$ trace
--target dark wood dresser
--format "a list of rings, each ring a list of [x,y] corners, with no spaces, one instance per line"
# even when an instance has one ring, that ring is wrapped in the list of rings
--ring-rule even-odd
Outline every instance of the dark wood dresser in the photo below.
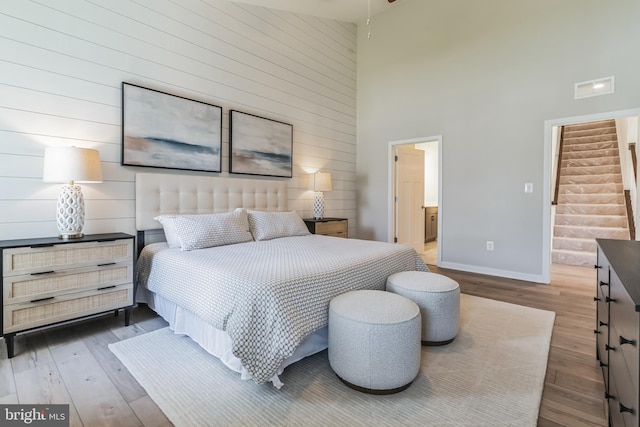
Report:
[[[639,382],[639,349],[638,345],[640,325],[640,241],[597,239],[598,248],[597,259],[597,288],[596,292],[597,310],[596,339],[597,355],[603,373],[609,421],[611,426],[639,426],[638,410],[640,409]]]

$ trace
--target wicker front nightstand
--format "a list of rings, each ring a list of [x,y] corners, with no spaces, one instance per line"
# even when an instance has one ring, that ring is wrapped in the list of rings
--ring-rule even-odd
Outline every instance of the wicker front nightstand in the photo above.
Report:
[[[348,220],[344,218],[322,218],[320,219],[304,219],[304,221],[311,233],[315,234],[346,238],[348,237]]]
[[[0,241],[2,273],[2,321],[0,331],[7,344],[8,357],[14,357],[13,339],[16,333],[113,310],[117,314],[119,309],[125,309],[125,325],[129,324],[130,310],[134,302],[134,236],[122,233],[88,235],[78,239],[66,240],[55,238],[46,238]]]

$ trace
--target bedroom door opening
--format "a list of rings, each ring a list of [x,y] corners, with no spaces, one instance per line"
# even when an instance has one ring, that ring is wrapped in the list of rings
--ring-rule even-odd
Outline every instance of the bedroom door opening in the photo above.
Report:
[[[388,186],[390,195],[388,204],[389,222],[389,241],[413,247],[428,264],[439,265],[441,260],[441,232],[442,226],[441,191],[441,135],[408,140],[390,141],[389,146],[389,167]]]

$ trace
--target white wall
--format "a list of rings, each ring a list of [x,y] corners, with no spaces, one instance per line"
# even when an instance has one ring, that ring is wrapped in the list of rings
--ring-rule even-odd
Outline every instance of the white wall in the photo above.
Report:
[[[629,50],[630,40],[640,40],[640,3],[635,0],[614,0],[604,3],[596,0],[543,0],[520,2],[507,0],[467,1],[404,0],[372,21],[372,39],[367,39],[364,25],[358,31],[358,161],[359,236],[387,241],[387,141],[410,139],[424,135],[442,135],[442,204],[439,211],[442,224],[441,247],[443,265],[467,270],[540,281],[543,271],[543,221],[545,204],[542,199],[544,159],[544,120],[635,108],[640,104],[639,56]],[[616,78],[616,94],[577,100],[573,98],[574,83],[612,75]],[[534,194],[524,194],[524,182],[533,182]],[[495,242],[495,251],[484,250],[487,239]]]
[[[179,173],[175,171],[121,166],[121,81],[223,106],[223,176],[228,172],[228,109],[234,109],[294,124],[293,177],[289,182],[289,207],[310,217],[313,195],[308,186],[307,173],[320,169],[333,175],[333,191],[326,193],[326,216],[349,217],[351,231],[356,229],[356,25],[218,0],[183,0],[174,2],[153,0],[65,1],[5,0],[0,15],[0,240],[56,235],[55,206],[60,186],[41,182],[44,147],[54,145],[72,145],[97,148],[100,152],[105,183],[82,186],[86,201],[85,233],[124,231],[134,233],[134,175],[137,171]]]

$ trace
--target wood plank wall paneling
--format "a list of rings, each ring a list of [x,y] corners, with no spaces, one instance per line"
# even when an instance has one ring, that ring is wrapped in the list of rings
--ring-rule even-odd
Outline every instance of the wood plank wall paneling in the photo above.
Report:
[[[60,3],[43,0],[24,0],[4,3],[0,15],[0,240],[55,235],[55,208],[59,186],[42,182],[42,163],[45,146],[72,145],[99,149],[105,178],[102,184],[82,185],[86,203],[85,233],[120,231],[134,233],[134,181],[136,172],[182,173],[177,171],[121,166],[121,85],[123,81],[223,106],[223,176],[228,172],[228,110],[234,109],[293,124],[294,132],[293,178],[289,180],[289,208],[310,217],[313,199],[308,173],[317,169],[332,173],[333,191],[325,193],[326,215],[349,218],[351,231],[356,229],[356,25],[221,0],[112,0],[68,0]]]

